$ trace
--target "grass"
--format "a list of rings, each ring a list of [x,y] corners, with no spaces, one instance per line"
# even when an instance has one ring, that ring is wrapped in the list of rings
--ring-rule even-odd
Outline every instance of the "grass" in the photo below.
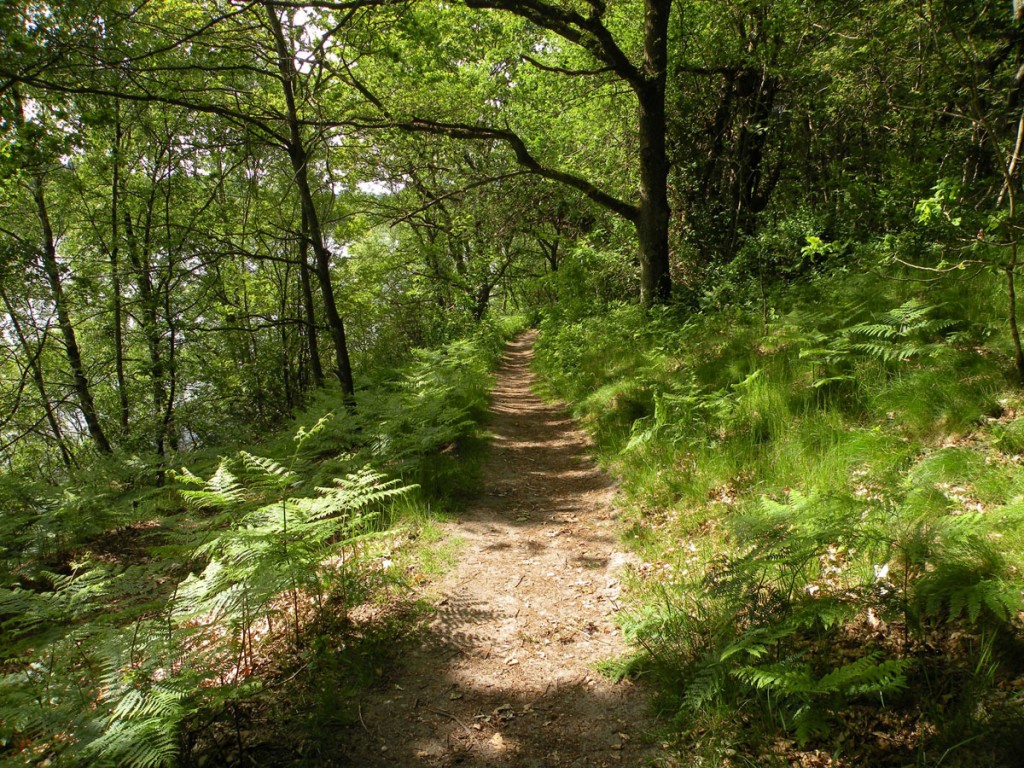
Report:
[[[449,571],[457,564],[460,552],[465,544],[464,539],[443,530],[435,523],[420,529],[415,554],[415,572],[425,577],[437,577],[443,575]]]
[[[413,361],[360,395],[357,416],[347,413],[334,392],[324,392],[280,434],[220,457],[204,452],[162,487],[152,487],[152,468],[123,457],[99,463],[75,482],[55,491],[4,479],[0,487],[0,572],[5,582],[0,594],[0,764],[46,761],[62,765],[108,764],[157,766],[204,760],[219,764],[260,758],[268,764],[316,764],[334,741],[317,739],[316,732],[353,721],[352,700],[421,620],[425,607],[407,599],[410,576],[444,570],[457,556],[458,540],[441,538],[440,519],[471,493],[477,481],[491,373],[506,339],[522,326],[522,319],[484,325],[473,338],[414,355]],[[284,734],[285,753],[265,743],[265,733]]]
[[[598,441],[604,462],[621,478],[630,541],[648,565],[633,580],[624,626],[637,651],[623,669],[646,673],[660,689],[660,706],[675,723],[687,759],[757,765],[783,764],[820,752],[832,755],[835,765],[1010,765],[1014,753],[987,736],[1024,725],[1024,714],[1001,694],[1020,685],[1021,589],[1024,585],[1024,486],[1018,466],[1024,447],[1024,430],[1002,337],[990,331],[996,292],[980,291],[973,305],[951,287],[949,296],[915,296],[906,284],[834,277],[796,286],[777,296],[769,323],[759,310],[698,314],[616,305],[590,315],[553,311],[543,323],[536,361],[551,394],[567,399]]]

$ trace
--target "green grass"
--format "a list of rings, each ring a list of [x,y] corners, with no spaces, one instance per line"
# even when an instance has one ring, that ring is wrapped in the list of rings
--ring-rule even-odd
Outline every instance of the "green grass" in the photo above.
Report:
[[[437,520],[428,520],[416,530],[415,543],[411,553],[412,567],[417,575],[435,578],[448,572],[457,564],[459,555],[465,544],[464,539],[444,529]]]
[[[1021,671],[1013,650],[1023,637],[1018,616],[1024,579],[1024,483],[1015,458],[1024,452],[1024,428],[1015,417],[1021,397],[1012,385],[1002,330],[986,325],[997,315],[985,301],[1001,301],[997,291],[978,290],[973,304],[952,284],[946,296],[914,296],[906,283],[881,284],[852,276],[796,286],[772,299],[777,307],[767,325],[760,312],[732,310],[728,316],[615,305],[593,314],[573,316],[556,309],[543,322],[536,363],[551,394],[566,399],[597,440],[603,460],[619,476],[627,510],[627,539],[653,568],[634,580],[624,626],[637,651],[622,667],[655,680],[662,709],[675,723],[686,758],[785,764],[771,747],[780,738],[792,740],[791,756],[802,749],[824,749],[846,765],[1008,764],[1011,754],[983,736],[1024,724],[999,694]],[[955,690],[955,706],[941,712],[933,702]],[[875,731],[893,736],[879,743]]]

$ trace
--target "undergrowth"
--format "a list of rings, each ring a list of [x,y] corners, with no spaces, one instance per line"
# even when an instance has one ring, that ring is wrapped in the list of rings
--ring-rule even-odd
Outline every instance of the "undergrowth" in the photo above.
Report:
[[[673,717],[682,747],[696,764],[784,765],[815,754],[835,765],[1013,765],[1020,748],[1022,666],[1020,662],[1024,503],[1022,398],[1011,382],[1004,334],[992,335],[988,287],[961,283],[923,293],[907,282],[880,283],[877,276],[834,275],[791,285],[749,308],[702,312],[617,305],[596,309],[567,302],[546,315],[537,349],[537,365],[552,395],[567,399],[598,441],[604,460],[621,477],[630,537],[646,563],[634,571],[631,609],[625,613],[624,629],[638,651],[620,670],[656,680],[662,708]]]
[[[310,751],[311,733],[347,720],[352,691],[372,680],[413,621],[415,607],[356,623],[350,612],[407,591],[408,575],[397,552],[432,534],[431,519],[471,491],[493,368],[504,344],[524,323],[516,319],[483,324],[474,336],[437,350],[416,352],[411,362],[360,391],[355,414],[344,408],[336,395],[326,390],[286,431],[261,445],[224,456],[196,454],[162,486],[151,466],[121,456],[92,467],[89,474],[58,490],[30,486],[5,476],[1,488],[0,611],[0,764],[156,766],[236,762],[268,748],[251,726],[266,712],[281,710],[281,691],[299,688],[316,702],[288,734],[294,754]],[[281,711],[279,719],[297,718],[295,711]],[[263,755],[277,765],[284,757]]]

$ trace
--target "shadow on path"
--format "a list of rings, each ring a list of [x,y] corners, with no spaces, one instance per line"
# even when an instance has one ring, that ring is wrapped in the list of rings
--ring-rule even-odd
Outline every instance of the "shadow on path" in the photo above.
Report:
[[[465,542],[458,565],[431,588],[437,606],[424,633],[393,669],[386,672],[382,686],[366,695],[360,705],[361,725],[353,728],[340,764],[356,766],[512,766],[524,768],[566,766],[636,766],[653,764],[661,751],[649,742],[653,724],[644,693],[628,681],[614,684],[594,670],[598,663],[627,652],[613,619],[620,588],[617,573],[630,559],[620,551],[612,506],[613,486],[588,457],[589,441],[564,412],[533,394],[531,365],[534,331],[509,344],[493,394],[491,428],[494,436],[484,470],[484,493],[450,530]]]

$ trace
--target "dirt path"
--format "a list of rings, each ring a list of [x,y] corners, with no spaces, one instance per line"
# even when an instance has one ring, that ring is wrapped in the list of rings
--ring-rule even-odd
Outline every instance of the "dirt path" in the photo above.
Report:
[[[533,375],[529,369],[534,333],[517,338],[508,348],[493,396],[493,443],[484,470],[484,494],[451,528],[463,542],[458,565],[430,588],[438,596],[437,609],[420,646],[403,656],[400,667],[387,674],[387,688],[367,695],[360,708],[364,728],[357,733],[347,760],[354,766],[514,766],[518,768],[653,765],[661,750],[651,740],[652,724],[645,695],[629,682],[614,684],[594,670],[597,662],[618,656],[626,649],[612,620],[620,589],[617,575],[629,558],[618,549],[610,482],[586,456],[588,441],[565,413],[532,394]]]

